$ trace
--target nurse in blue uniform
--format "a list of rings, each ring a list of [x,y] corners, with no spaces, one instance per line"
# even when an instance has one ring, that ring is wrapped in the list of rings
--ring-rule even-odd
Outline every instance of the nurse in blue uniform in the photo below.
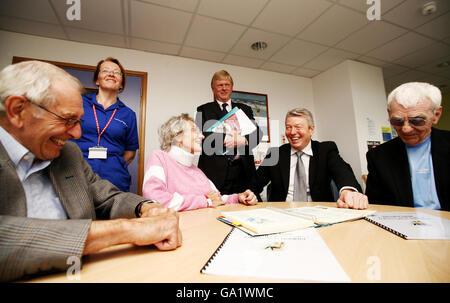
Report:
[[[131,177],[128,171],[128,166],[134,158],[139,147],[137,129],[136,114],[121,101],[118,97],[119,92],[123,91],[126,83],[125,70],[117,59],[110,57],[98,62],[93,81],[99,88],[98,94],[94,93],[83,96],[83,101],[84,113],[81,138],[75,141],[83,152],[84,157],[91,166],[94,172],[103,178],[108,180],[116,186],[122,191],[129,191],[131,181]]]

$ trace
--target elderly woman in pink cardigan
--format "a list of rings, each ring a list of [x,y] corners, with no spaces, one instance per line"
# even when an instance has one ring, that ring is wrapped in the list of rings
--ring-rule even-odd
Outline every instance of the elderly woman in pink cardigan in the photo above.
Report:
[[[228,203],[242,203],[246,205],[252,205],[257,204],[257,199],[253,192],[249,190],[239,194],[221,195],[218,191],[215,186],[199,168],[194,163],[195,154],[202,152],[202,140],[204,137],[192,119],[186,113],[179,116],[173,117],[161,126],[159,130],[160,141],[162,150],[155,150],[150,156],[147,162],[143,184],[143,196],[149,199],[155,200],[167,207],[179,211],[189,210],[208,207],[216,207]]]

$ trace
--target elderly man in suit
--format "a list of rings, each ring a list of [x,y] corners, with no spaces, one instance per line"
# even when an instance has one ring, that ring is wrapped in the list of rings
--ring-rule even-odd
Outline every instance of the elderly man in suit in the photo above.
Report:
[[[197,126],[201,129],[205,138],[203,142],[202,154],[199,159],[198,166],[215,185],[221,194],[230,194],[244,192],[249,187],[249,182],[254,176],[256,169],[254,163],[254,158],[251,152],[259,143],[262,133],[254,121],[252,109],[247,105],[235,102],[231,102],[231,94],[233,90],[233,80],[230,74],[226,70],[221,70],[214,74],[211,81],[211,86],[214,97],[214,101],[202,105],[197,108],[196,121]],[[247,116],[256,126],[256,130],[245,136],[236,131],[224,134],[218,133],[208,132],[208,128],[223,117],[235,107],[243,111]],[[225,149],[228,151],[226,155],[223,154]]]
[[[356,179],[350,166],[340,157],[338,149],[333,141],[319,142],[311,139],[315,128],[313,117],[310,111],[306,109],[296,108],[286,113],[285,126],[285,134],[289,142],[279,147],[271,148],[263,162],[256,172],[256,177],[251,188],[255,192],[260,193],[265,185],[271,182],[268,188],[268,201],[334,201],[330,180],[334,180],[339,192],[339,197],[337,201],[337,207],[364,209],[368,207],[368,198],[361,193],[361,188]]]
[[[137,245],[153,245],[162,250],[172,250],[182,244],[177,213],[134,194],[121,192],[109,182],[98,177],[84,159],[77,145],[67,140],[80,138],[83,112],[81,93],[83,88],[80,82],[61,69],[50,64],[36,61],[29,61],[7,66],[0,73],[0,281],[10,281],[41,272],[68,270],[69,258],[77,257],[81,260],[82,256],[116,244],[131,243]],[[111,219],[99,221],[95,219]]]
[[[388,113],[391,125],[395,128],[398,137],[368,151],[366,155],[368,166],[368,173],[366,193],[372,203],[386,204],[434,209],[450,210],[450,132],[431,127],[438,122],[442,114],[441,93],[438,88],[428,83],[412,82],[400,85],[388,95]]]

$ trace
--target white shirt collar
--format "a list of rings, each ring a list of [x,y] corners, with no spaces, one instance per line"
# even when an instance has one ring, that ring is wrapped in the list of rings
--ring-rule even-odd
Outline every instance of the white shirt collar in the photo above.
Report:
[[[231,108],[231,100],[230,98],[227,102],[223,102],[221,101],[215,100],[219,105],[222,110],[222,104],[225,103],[227,104],[227,108]]]
[[[179,147],[175,145],[172,145],[170,151],[168,152],[169,156],[181,164],[188,167],[192,166],[195,159],[195,155],[190,153]]]
[[[22,158],[27,154],[28,154],[34,158],[34,155],[26,148],[20,143],[8,132],[2,127],[0,125],[0,141],[6,150],[7,152],[9,157],[16,167]]]
[[[310,140],[306,147],[302,150],[303,153],[307,155],[312,157],[313,155],[313,153],[311,145],[311,140]],[[294,148],[291,145],[291,155],[295,154],[298,150]]]

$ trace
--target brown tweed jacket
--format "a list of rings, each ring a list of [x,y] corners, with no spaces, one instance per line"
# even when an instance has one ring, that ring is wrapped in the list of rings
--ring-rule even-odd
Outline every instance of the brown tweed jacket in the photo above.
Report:
[[[135,217],[135,209],[137,205],[146,199],[134,194],[121,192],[108,181],[102,179],[92,171],[88,163],[84,160],[81,152],[75,143],[67,142],[61,153],[60,157],[54,159],[47,169],[55,190],[70,220],[48,220],[27,218],[27,207],[25,193],[12,162],[2,144],[0,142],[0,281],[6,281],[15,280],[28,275],[42,272],[67,270],[72,264],[67,265],[68,257],[75,256],[81,258],[85,242],[92,220],[98,219],[129,218]]]

